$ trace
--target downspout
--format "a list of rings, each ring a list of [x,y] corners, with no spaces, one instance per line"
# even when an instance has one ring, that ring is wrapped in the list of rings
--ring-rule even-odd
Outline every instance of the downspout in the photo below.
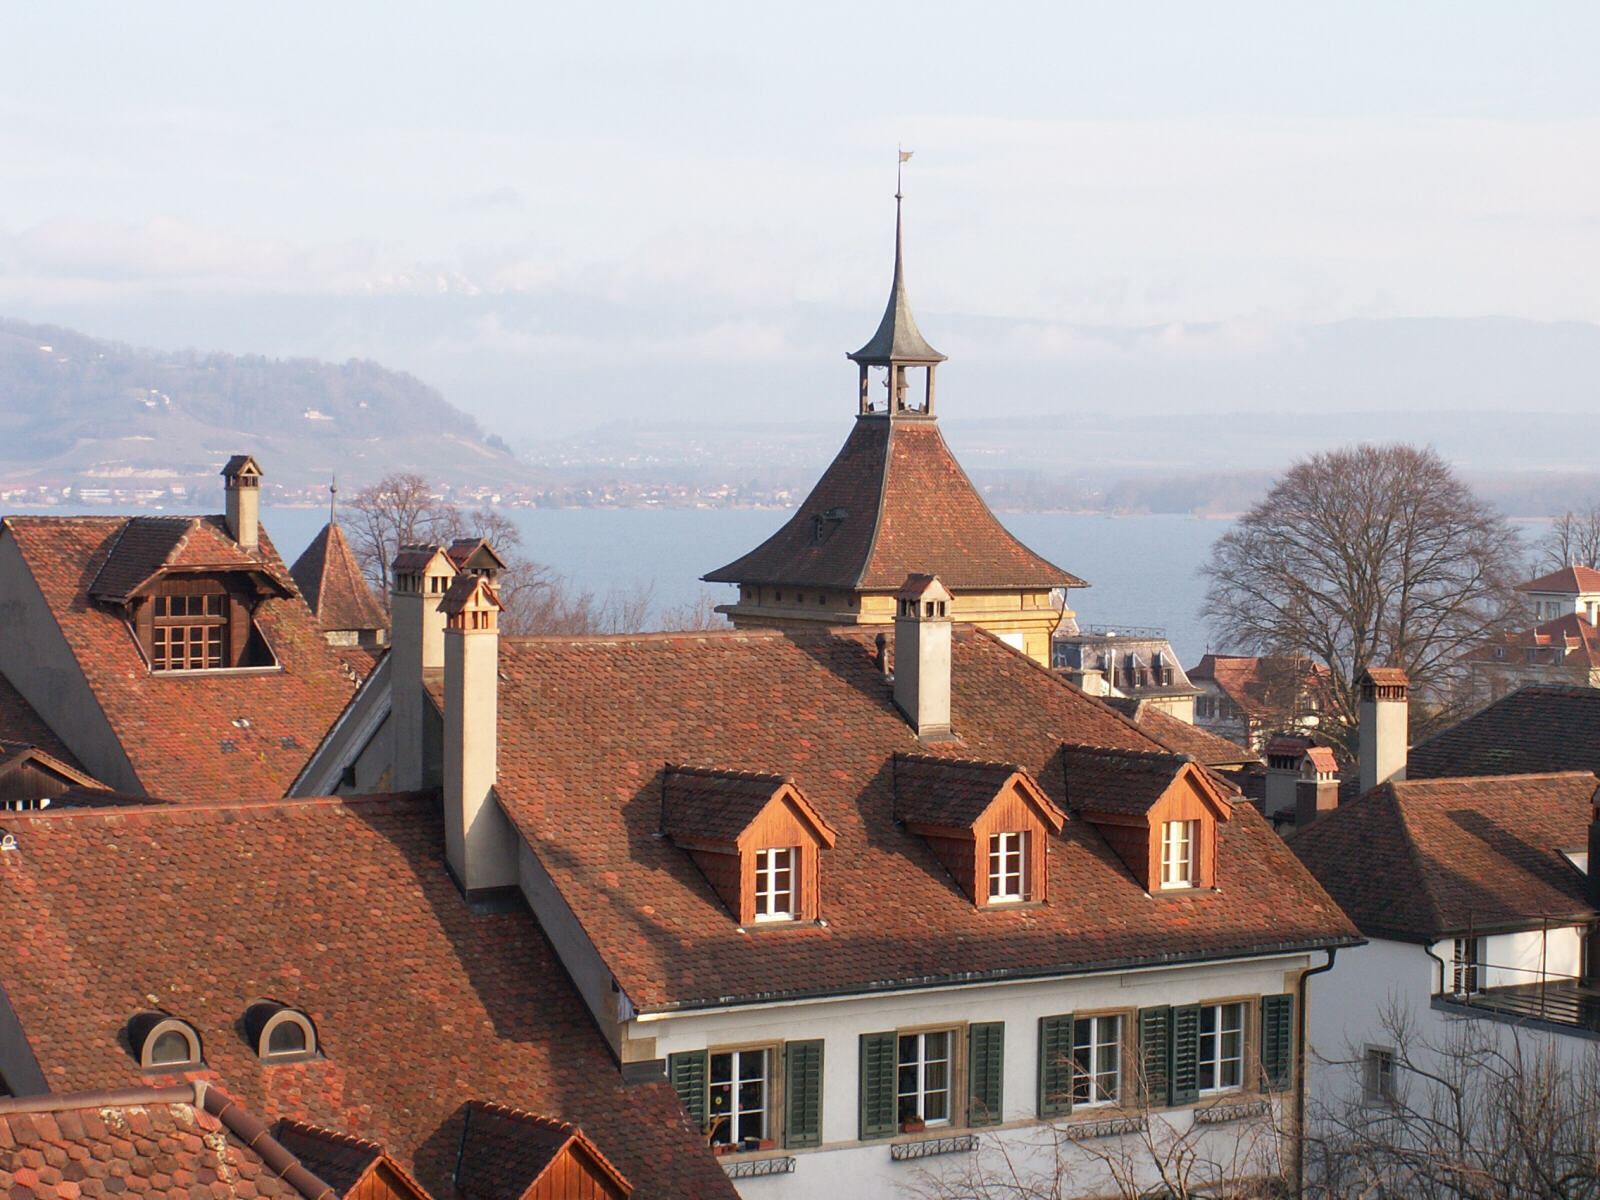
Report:
[[[1444,960],[1434,953],[1431,943],[1423,943],[1424,953],[1438,964],[1438,986],[1433,995],[1442,997],[1445,993],[1445,982],[1447,965]]]
[[[1298,1200],[1304,1198],[1307,1082],[1307,1041],[1308,1025],[1307,1002],[1308,980],[1313,976],[1333,969],[1338,947],[1328,947],[1327,960],[1323,965],[1306,970],[1300,975],[1297,986],[1296,1022],[1297,1026],[1294,1168],[1294,1185],[1292,1195]]]

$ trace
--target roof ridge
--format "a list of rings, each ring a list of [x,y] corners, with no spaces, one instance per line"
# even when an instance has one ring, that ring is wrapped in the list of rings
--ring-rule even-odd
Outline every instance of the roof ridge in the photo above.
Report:
[[[149,804],[132,804],[110,808],[64,807],[6,813],[7,822],[22,820],[30,823],[63,819],[84,820],[95,818],[120,819],[200,813],[212,814],[244,810],[332,808],[381,803],[413,802],[433,799],[437,790],[419,790],[410,792],[393,792],[304,797],[248,798],[177,803],[151,798]]]
[[[897,424],[884,414],[888,427],[883,442],[883,464],[879,473],[877,493],[874,502],[869,538],[855,575],[850,580],[848,586],[854,589],[858,589],[876,555],[883,526],[882,518],[887,499],[890,469],[893,459],[893,443]],[[835,460],[843,455],[849,441],[848,436]],[[818,480],[818,484],[826,476],[826,472]]]
[[[555,1131],[576,1134],[581,1127],[576,1124],[498,1102],[485,1100],[472,1100],[468,1102],[468,1108],[474,1108],[481,1112],[514,1120],[520,1123],[537,1125]]]
[[[386,1155],[384,1148],[378,1143],[359,1136],[296,1118],[282,1117],[279,1123],[279,1133],[292,1132],[321,1139],[346,1147],[368,1151],[380,1155]]]
[[[664,767],[668,774],[684,774],[707,778],[720,778],[767,782],[778,784],[795,784],[797,780],[791,775],[751,770],[723,768],[667,762]]]
[[[1168,760],[1177,760],[1181,762],[1197,762],[1193,755],[1183,752],[1165,748],[1154,750],[1137,750],[1098,746],[1080,743],[1062,742],[1062,750],[1090,754],[1109,759],[1136,759],[1154,762]]]
[[[997,768],[1013,771],[1024,771],[1027,769],[1019,764],[1002,760],[973,758],[957,756],[945,756],[914,752],[897,751],[893,752],[896,760],[914,763],[922,763],[943,766],[957,766]]]
[[[1388,797],[1402,834],[1401,840],[1402,852],[1410,862],[1414,877],[1418,880],[1420,893],[1428,909],[1429,928],[1436,930],[1444,928],[1443,908],[1435,893],[1433,872],[1429,870],[1429,861],[1423,856],[1401,795],[1394,785],[1396,781],[1390,780],[1373,792]]]

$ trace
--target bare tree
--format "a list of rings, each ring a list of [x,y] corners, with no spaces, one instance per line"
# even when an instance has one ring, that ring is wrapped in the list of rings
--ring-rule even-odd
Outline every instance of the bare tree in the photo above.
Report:
[[[1516,537],[1505,519],[1473,495],[1435,451],[1397,444],[1355,446],[1299,461],[1216,543],[1203,573],[1209,584],[1202,612],[1220,640],[1257,652],[1309,658],[1328,667],[1326,706],[1318,727],[1349,757],[1355,748],[1356,680],[1367,666],[1388,665],[1403,667],[1413,681],[1413,734],[1449,720],[1471,703],[1470,677],[1461,656],[1507,620],[1520,557]]]
[[[1595,505],[1582,514],[1569,509],[1554,521],[1549,531],[1538,541],[1537,548],[1538,562],[1544,568],[1552,571],[1574,565],[1600,569],[1600,505]]]
[[[359,563],[382,603],[387,606],[390,587],[389,569],[398,547],[402,545],[443,539],[460,521],[459,512],[433,495],[426,480],[418,474],[401,472],[388,475],[377,483],[361,489],[349,507],[356,514],[349,531],[352,548]]]
[[[661,614],[658,624],[661,629],[679,631],[707,631],[729,628],[729,621],[716,611],[716,597],[703,589],[694,601],[666,609]]]
[[[1384,1035],[1393,1045],[1333,1064],[1352,1073],[1346,1099],[1314,1108],[1308,1140],[1309,1196],[1327,1200],[1589,1200],[1600,1195],[1600,1058],[1591,1042],[1484,1020],[1458,1020],[1434,1040],[1423,1039],[1402,1011],[1392,1005],[1383,1018]]]

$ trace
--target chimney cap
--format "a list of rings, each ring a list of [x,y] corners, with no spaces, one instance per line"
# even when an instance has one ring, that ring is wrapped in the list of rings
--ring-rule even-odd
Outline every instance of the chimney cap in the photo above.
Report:
[[[495,589],[485,576],[474,575],[458,575],[451,584],[440,603],[439,609],[449,617],[467,611],[500,610],[504,608],[499,600]]]
[[[1403,668],[1375,666],[1365,669],[1358,683],[1370,683],[1377,687],[1409,687],[1409,679]]]
[[[426,572],[438,562],[442,565],[442,573],[454,575],[456,571],[442,547],[435,544],[421,543],[410,543],[399,546],[391,565],[391,571],[397,574],[421,574]]]
[[[895,594],[896,599],[939,600],[948,601],[953,597],[934,574],[914,574],[909,575]]]
[[[220,473],[226,480],[231,481],[242,478],[251,478],[259,480],[263,474],[259,465],[250,454],[235,454],[229,458]]]

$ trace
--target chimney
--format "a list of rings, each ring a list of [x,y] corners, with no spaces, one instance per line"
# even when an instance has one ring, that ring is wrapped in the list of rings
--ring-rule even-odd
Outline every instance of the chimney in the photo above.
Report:
[[[259,486],[262,474],[259,466],[250,455],[233,455],[221,471],[225,484],[225,510],[227,527],[231,537],[246,553],[255,554],[259,548]]]
[[[1408,678],[1402,669],[1390,667],[1370,667],[1358,679],[1359,697],[1358,724],[1360,793],[1364,794],[1385,781],[1405,779],[1408,751]]]
[[[401,546],[391,566],[391,719],[394,731],[393,786],[405,792],[439,784],[437,747],[433,756],[425,753],[427,701],[424,692],[426,672],[439,671],[444,665],[444,635],[446,619],[439,606],[456,571],[442,549],[437,545],[417,544]]]
[[[1296,811],[1298,786],[1301,776],[1302,763],[1310,746],[1309,739],[1279,734],[1269,739],[1264,752],[1267,765],[1262,812],[1270,819],[1280,814],[1292,814]]]
[[[494,587],[485,577],[465,573],[455,578],[439,606],[448,623],[444,633],[444,692],[443,784],[447,862],[460,888],[469,897],[486,889],[513,886],[517,883],[517,838],[500,808],[494,792],[497,770],[498,614],[501,609]]]
[[[1302,829],[1337,807],[1339,785],[1337,764],[1332,750],[1327,747],[1311,747],[1306,751],[1297,785],[1294,813],[1296,829]]]
[[[951,674],[952,628],[949,610],[951,595],[933,575],[910,575],[896,594],[897,603],[894,636],[894,699],[922,741],[951,741]]]

